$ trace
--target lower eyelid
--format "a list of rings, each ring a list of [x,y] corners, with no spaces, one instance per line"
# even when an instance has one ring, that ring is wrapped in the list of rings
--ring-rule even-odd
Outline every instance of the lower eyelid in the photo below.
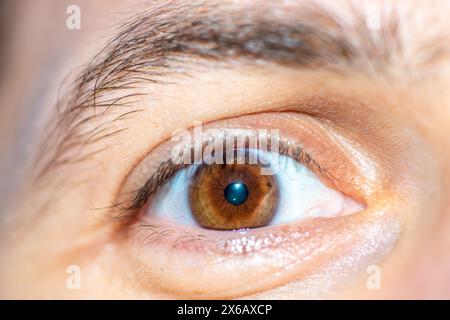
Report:
[[[294,223],[250,229],[245,229],[229,231],[204,229],[181,225],[174,226],[174,222],[159,218],[156,222],[152,219],[144,219],[134,225],[132,229],[136,234],[135,239],[141,242],[141,247],[150,247],[159,246],[164,247],[169,250],[174,250],[178,252],[186,252],[226,256],[246,255],[267,249],[273,249],[298,239],[304,239],[329,227],[337,226],[346,221],[345,216],[340,217],[334,217],[308,218]]]
[[[297,280],[303,280],[322,270],[328,265],[339,263],[347,265],[352,274],[359,274],[355,270],[379,261],[393,246],[398,236],[399,226],[394,214],[380,207],[377,211],[368,211],[349,216],[334,218],[322,218],[303,221],[289,225],[231,232],[185,229],[168,225],[154,226],[150,234],[148,227],[136,225],[129,238],[134,248],[139,248],[135,255],[141,265],[138,270],[153,270],[152,277],[164,284],[164,290],[189,298],[213,297],[218,298],[240,296],[266,290]],[[342,278],[350,275],[343,275],[339,273],[325,275],[336,277],[332,283],[340,282]],[[202,283],[209,283],[210,287],[202,289]],[[186,275],[180,278],[179,271]],[[228,283],[220,280],[229,278]],[[229,276],[230,272],[237,274]]]
[[[204,229],[197,229],[186,227],[170,227],[170,223],[164,224],[156,224],[152,221],[142,222],[136,225],[137,239],[142,242],[141,247],[151,247],[156,245],[165,247],[169,250],[174,250],[180,253],[185,252],[196,254],[202,254],[226,256],[243,256],[263,250],[268,249],[273,249],[301,237],[310,236],[310,232],[304,227],[311,223],[311,219],[295,226],[289,225],[273,227],[265,227],[257,229],[246,229],[230,231],[223,231]],[[323,222],[327,219],[323,217]],[[164,220],[158,222],[164,222]]]

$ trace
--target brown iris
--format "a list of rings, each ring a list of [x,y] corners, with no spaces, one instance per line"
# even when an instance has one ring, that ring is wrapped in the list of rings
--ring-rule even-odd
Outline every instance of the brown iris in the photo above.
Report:
[[[272,218],[278,202],[278,188],[274,176],[261,175],[261,166],[249,164],[213,164],[200,167],[196,172],[189,189],[189,198],[191,209],[195,218],[199,224],[206,228],[215,229],[225,229],[227,230],[265,226]]]

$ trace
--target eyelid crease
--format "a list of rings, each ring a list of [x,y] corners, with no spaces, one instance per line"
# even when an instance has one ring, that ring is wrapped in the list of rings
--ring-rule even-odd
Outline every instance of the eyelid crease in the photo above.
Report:
[[[135,194],[130,205],[123,205],[124,202],[115,204],[114,207],[120,210],[119,214],[113,217],[114,220],[126,220],[134,216],[134,212],[144,206],[152,195],[175,175],[180,170],[188,166],[193,165],[194,161],[194,146],[190,146],[191,159],[190,163],[176,163],[169,159],[161,163],[150,177],[146,181],[142,186],[130,194]],[[335,179],[328,170],[324,168],[300,145],[290,140],[284,139],[279,139],[278,143],[280,156],[287,156],[306,166],[316,174],[318,174],[327,181],[335,181]],[[205,141],[201,150],[207,145],[212,141]],[[272,151],[270,143],[267,146],[267,151]],[[246,141],[245,150],[248,150],[248,141]],[[234,149],[235,153],[238,149]],[[222,153],[225,157],[225,152]],[[225,149],[225,142],[223,145]]]

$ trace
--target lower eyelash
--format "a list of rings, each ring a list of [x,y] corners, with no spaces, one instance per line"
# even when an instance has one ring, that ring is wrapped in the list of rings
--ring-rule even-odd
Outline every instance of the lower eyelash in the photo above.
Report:
[[[167,246],[168,250],[180,250],[188,252],[197,252],[222,256],[224,257],[247,256],[265,249],[269,248],[273,249],[294,240],[311,236],[310,231],[305,231],[305,227],[308,223],[304,222],[293,226],[277,227],[276,231],[255,232],[255,229],[251,230],[247,229],[228,231],[214,231],[212,230],[204,231],[212,234],[207,235],[196,232],[179,229],[175,230],[163,225],[148,223],[136,223],[132,229],[139,229],[132,235],[138,238],[141,249],[155,245],[160,245]],[[331,218],[316,218],[312,220],[330,221],[335,220]]]
[[[200,234],[191,233],[184,230],[175,230],[168,228],[165,226],[149,223],[141,223],[134,226],[138,229],[138,233],[143,231],[145,234],[141,241],[141,247],[151,246],[152,245],[164,243],[171,243],[171,249],[177,249],[182,248],[189,244],[190,246],[195,245],[194,243],[198,241],[202,241],[202,247],[208,242],[212,244],[213,240],[209,239],[205,236]]]

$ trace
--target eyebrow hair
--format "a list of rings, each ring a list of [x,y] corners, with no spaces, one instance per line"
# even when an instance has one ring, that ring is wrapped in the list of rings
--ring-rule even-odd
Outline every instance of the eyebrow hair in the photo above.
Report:
[[[286,2],[279,3],[263,2],[258,5],[196,1],[189,3],[172,1],[154,5],[133,17],[120,28],[117,34],[86,67],[67,91],[67,98],[58,104],[59,116],[57,121],[49,127],[51,132],[45,139],[40,157],[39,176],[56,166],[83,160],[103,150],[94,148],[84,154],[79,151],[89,144],[115,135],[127,129],[125,120],[140,111],[132,107],[145,94],[140,91],[145,83],[163,83],[162,78],[187,63],[182,57],[193,57],[220,61],[237,60],[249,63],[267,61],[306,68],[323,68],[338,72],[387,73],[396,57],[402,56],[403,45],[398,15],[394,7],[379,18],[383,21],[375,32],[367,25],[367,16],[358,8],[349,4],[345,15],[316,1]],[[426,63],[442,51],[442,45],[429,50],[427,57],[422,59]],[[110,124],[123,122],[124,126],[119,129],[116,124],[112,130]]]

